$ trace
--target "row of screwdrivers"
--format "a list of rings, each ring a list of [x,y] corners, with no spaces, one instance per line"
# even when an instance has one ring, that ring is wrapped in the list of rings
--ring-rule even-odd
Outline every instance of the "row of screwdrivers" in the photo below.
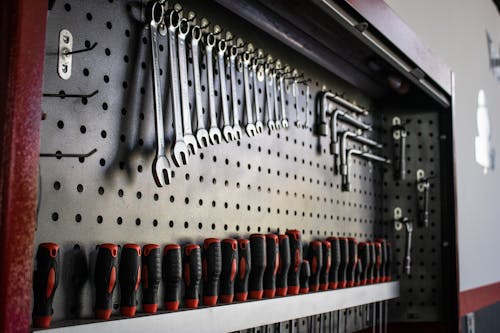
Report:
[[[137,292],[142,281],[142,296],[143,312],[156,314],[158,307],[158,291],[161,280],[164,285],[164,306],[167,311],[177,311],[181,302],[182,281],[184,285],[184,308],[198,308],[201,291],[203,295],[203,306],[214,306],[217,302],[226,303],[255,299],[270,298],[322,290],[351,287],[391,280],[390,267],[392,259],[390,244],[386,239],[378,239],[374,242],[357,242],[355,238],[330,237],[322,241],[317,240],[309,243],[307,256],[304,260],[300,230],[287,230],[284,235],[266,234],[253,234],[247,239],[205,239],[202,250],[198,244],[188,244],[182,247],[177,244],[165,245],[162,256],[160,246],[156,244],[148,244],[142,247],[136,244],[127,244],[122,247],[118,266],[119,245],[113,244],[101,244],[98,248],[94,272],[95,298],[95,318],[106,320],[110,318],[112,311],[112,298],[117,280],[121,289],[120,311],[123,316],[132,317],[136,312]],[[52,243],[43,243],[38,246],[33,286],[34,294],[33,327],[49,327],[53,312],[52,303],[59,279],[59,245]]]

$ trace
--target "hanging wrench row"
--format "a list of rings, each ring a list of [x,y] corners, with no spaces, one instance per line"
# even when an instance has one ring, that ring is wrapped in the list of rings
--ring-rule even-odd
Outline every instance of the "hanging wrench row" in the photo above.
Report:
[[[296,110],[296,127],[307,128],[307,115],[309,111],[309,87],[306,80],[298,81],[303,75],[299,76],[296,70],[291,70],[270,56],[264,56],[251,45],[239,40],[233,43],[234,38],[228,32],[225,39],[221,37],[222,30],[215,25],[212,32],[206,19],[201,26],[196,24],[194,13],[190,12],[187,19],[181,17],[182,7],[168,8],[165,1],[160,0],[153,2],[150,11],[150,25],[153,87],[157,149],[156,157],[153,164],[153,176],[159,188],[171,183],[172,171],[166,153],[162,92],[160,76],[158,35],[167,36],[168,70],[168,77],[166,81],[171,91],[174,136],[170,150],[171,158],[175,166],[188,165],[189,155],[195,155],[200,148],[241,139],[243,124],[246,134],[251,137],[264,132],[264,117],[261,116],[263,107],[267,112],[266,125],[270,132],[288,127],[285,80],[292,80],[292,92]],[[196,130],[192,128],[187,54],[191,50],[194,87],[194,105],[197,121]],[[201,64],[201,57],[205,59],[208,93],[209,126],[205,127],[202,91]],[[246,121],[245,125],[240,119],[237,86],[237,68],[242,68],[243,73]],[[298,86],[306,83],[306,115],[305,122],[301,123],[298,118]],[[258,75],[263,70],[264,76],[265,106],[261,106],[258,85]],[[231,105],[229,105],[229,90],[227,86],[226,76],[227,64],[229,68]],[[218,88],[220,93],[220,110],[216,109],[216,92]],[[219,75],[218,86],[215,78],[215,65]],[[250,91],[253,86],[253,100]],[[222,121],[218,118],[222,113]]]

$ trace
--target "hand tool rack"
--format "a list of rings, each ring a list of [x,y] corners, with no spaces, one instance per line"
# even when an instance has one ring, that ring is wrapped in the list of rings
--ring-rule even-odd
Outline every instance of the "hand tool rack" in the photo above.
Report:
[[[193,10],[198,21],[203,17],[233,34],[303,73],[310,91],[307,96],[305,84],[300,84],[296,103],[292,94],[292,83],[287,81],[286,102],[290,128],[249,137],[244,132],[241,141],[208,146],[191,157],[187,166],[173,167],[174,175],[171,184],[161,188],[156,187],[151,171],[156,146],[154,120],[149,29],[145,29],[145,2],[57,0],[48,12],[43,93],[65,94],[43,99],[44,119],[41,124],[41,152],[56,156],[40,158],[40,182],[36,244],[50,241],[61,245],[61,282],[54,301],[54,331],[136,331],[140,329],[183,331],[234,331],[312,316],[317,320],[329,312],[390,299],[389,322],[445,322],[454,311],[454,290],[445,284],[456,278],[452,262],[456,248],[454,237],[452,146],[450,93],[438,86],[428,77],[402,70],[395,59],[407,59],[400,53],[383,53],[391,48],[374,47],[367,35],[371,30],[379,42],[384,40],[375,29],[368,29],[348,5],[325,1],[307,2],[310,13],[302,13],[298,3],[243,1],[182,1],[182,16]],[[80,294],[74,295],[71,288],[73,270],[79,265],[93,266],[96,245],[104,242],[123,243],[201,243],[206,237],[245,237],[254,232],[283,232],[287,229],[301,229],[304,242],[329,236],[355,237],[362,241],[384,236],[393,242],[395,282],[288,297],[105,322],[92,321],[92,286],[87,282]],[[357,119],[373,126],[364,136],[383,143],[383,148],[372,152],[390,158],[392,166],[352,157],[350,165],[351,192],[342,191],[341,175],[335,175],[329,135],[323,136],[318,133],[320,95],[325,91],[331,91],[369,110],[368,114],[349,113]],[[72,55],[71,78],[64,80],[57,76],[59,37],[63,28],[72,33],[73,48],[87,51]],[[414,220],[412,276],[402,274],[405,243],[404,231],[395,229],[395,210],[399,206],[402,216]],[[399,145],[392,127],[399,121],[408,133],[406,144],[406,180],[394,180]],[[159,37],[165,124],[172,124],[171,94],[165,81],[167,70],[166,37]],[[430,178],[429,227],[418,226],[419,210],[424,195],[417,188],[417,170],[424,170],[423,178]],[[392,72],[411,87],[407,95],[399,95],[389,90],[382,76]],[[243,73],[238,71],[238,100],[240,118],[245,125]],[[259,96],[263,120],[265,116],[264,84],[259,80]],[[168,149],[173,139],[172,126],[165,126]],[[305,319],[294,321],[299,331],[307,331]],[[299,121],[308,121],[308,128],[296,128],[296,106]],[[89,153],[78,158],[60,157],[66,153]],[[324,28],[313,39],[310,32],[322,24]],[[347,331],[359,328],[349,316]],[[202,87],[206,86],[206,67],[202,64]],[[339,132],[357,129],[341,123]],[[363,150],[363,145],[352,140],[350,147]],[[204,90],[203,101],[208,119],[207,95]],[[193,80],[192,66],[188,63],[189,83]],[[219,87],[219,76],[215,75],[215,87]],[[190,83],[189,92],[192,98],[194,89]],[[71,99],[70,94],[85,95]],[[117,319],[117,305],[113,312]]]

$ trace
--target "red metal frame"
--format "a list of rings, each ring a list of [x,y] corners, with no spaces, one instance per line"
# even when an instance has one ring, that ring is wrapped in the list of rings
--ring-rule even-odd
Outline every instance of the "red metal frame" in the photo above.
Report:
[[[0,227],[0,260],[2,267],[0,278],[0,332],[29,332],[30,324],[34,241],[37,197],[41,107],[47,5],[47,1],[33,0],[2,0],[0,4],[0,77],[0,105],[1,115],[0,135],[1,139],[0,150],[0,210],[1,214]]]

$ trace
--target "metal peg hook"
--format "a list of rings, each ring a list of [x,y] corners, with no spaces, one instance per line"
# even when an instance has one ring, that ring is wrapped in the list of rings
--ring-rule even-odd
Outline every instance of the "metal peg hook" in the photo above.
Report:
[[[42,153],[41,152],[40,157],[54,157],[59,159],[62,158],[85,158],[89,157],[97,152],[97,148],[93,148],[90,152],[81,154],[77,153],[63,153],[59,151],[55,153]]]
[[[86,48],[74,51],[68,52],[63,52],[64,55],[70,55],[74,54],[87,52],[92,50],[96,47],[98,43],[97,42],[93,42],[95,43],[91,45],[92,46]]]
[[[89,98],[94,96],[100,91],[96,90],[95,91],[89,94],[67,94],[63,91],[62,91],[58,93],[45,93],[44,92],[43,97],[51,97],[70,98]]]

